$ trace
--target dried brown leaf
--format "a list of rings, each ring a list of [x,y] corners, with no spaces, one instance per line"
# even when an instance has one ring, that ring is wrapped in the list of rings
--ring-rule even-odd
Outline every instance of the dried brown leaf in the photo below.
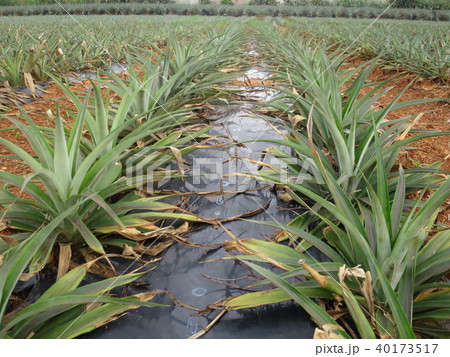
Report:
[[[177,234],[181,234],[189,232],[190,226],[189,222],[185,221],[181,226],[176,229],[175,229],[174,233]]]
[[[160,289],[155,289],[157,290],[153,290],[146,294],[153,294],[153,296],[160,294],[166,294],[173,302],[176,306],[178,306],[191,310],[199,312],[202,311],[199,309],[183,303],[177,299],[168,291]]]
[[[69,244],[59,243],[59,255],[58,268],[57,277],[56,279],[58,280],[66,274],[69,269],[71,258],[72,257],[71,244]]]
[[[175,158],[179,172],[183,175],[185,174],[185,172],[183,164],[182,154],[180,150],[174,147],[169,147],[173,154]],[[185,178],[183,178],[183,181],[185,181]]]
[[[365,278],[361,291],[367,302],[371,319],[372,327],[373,325],[376,329],[375,312],[375,301],[371,274],[369,271],[365,273]]]
[[[20,276],[19,280],[24,282],[29,280],[37,274],[39,272],[34,272],[36,273],[25,273]]]
[[[401,141],[405,139],[408,134],[413,128],[420,120],[423,116],[426,113],[421,113],[414,118],[414,119],[402,133],[403,134],[399,135],[395,141]]]
[[[135,252],[139,254],[143,254],[154,257],[160,254],[167,249],[176,242],[172,240],[167,240],[154,245],[147,247],[143,245],[139,245],[139,246],[133,248]]]
[[[99,257],[96,257],[86,252],[82,251],[81,253],[86,261],[85,265],[88,271],[88,272],[107,278],[111,278],[117,276],[117,274],[114,268],[98,261],[101,259],[107,259],[107,255],[103,255]]]
[[[134,256],[136,254],[133,249],[133,248],[125,244],[123,248],[122,254],[126,256]]]
[[[188,338],[191,339],[196,339],[202,336],[208,332],[220,319],[227,311],[228,310],[224,310],[222,311],[221,311],[211,323],[203,329],[190,337]]]
[[[33,78],[32,77],[30,73],[26,72],[22,75],[24,75],[24,81],[25,85],[30,91],[34,99],[36,96],[36,89]]]
[[[4,241],[9,245],[11,246],[15,246],[18,245],[17,239],[16,241],[15,239],[8,236],[2,235],[0,235],[0,238]]]
[[[278,230],[272,234],[269,239],[270,241],[279,242],[282,240],[283,240],[288,237],[288,233],[286,231],[282,230]]]
[[[219,248],[223,246],[223,244],[207,245],[203,245],[190,242],[187,240],[179,236],[171,234],[171,235],[168,236],[177,242],[183,245],[195,248],[210,249],[214,249]]]
[[[365,278],[366,278],[366,273],[361,267],[360,269],[360,265],[357,266],[352,268],[350,268],[346,269],[345,273],[347,277]]]
[[[308,119],[302,116],[297,114],[298,115],[293,116],[289,115],[288,116],[289,121],[291,122],[294,127],[295,127],[302,121],[306,120]]]
[[[299,263],[304,269],[308,271],[312,277],[313,278],[317,281],[322,288],[325,288],[327,284],[326,277],[317,272],[317,271],[307,264],[305,260],[303,259],[299,261]]]
[[[281,200],[288,203],[294,200],[292,198],[289,194],[289,193],[286,192],[281,194],[277,197]]]
[[[341,326],[333,324],[326,324],[322,326],[322,329],[316,328],[314,334],[314,339],[344,339],[344,337],[339,334],[338,334],[333,331],[339,330],[344,331],[344,330]]]

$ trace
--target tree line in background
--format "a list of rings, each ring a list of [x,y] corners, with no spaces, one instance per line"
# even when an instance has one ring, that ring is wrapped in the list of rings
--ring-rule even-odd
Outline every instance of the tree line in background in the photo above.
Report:
[[[249,5],[280,5],[280,4],[292,6],[333,6],[356,7],[386,7],[389,1],[375,0],[280,0],[251,0]],[[398,0],[391,6],[397,8],[413,8],[436,9],[450,9],[450,2],[447,0]],[[112,3],[157,3],[164,4],[179,2],[175,0],[60,0],[57,2],[68,4]],[[30,5],[51,4],[56,2],[53,0],[0,0],[0,5],[12,6],[17,5]],[[199,0],[199,4],[211,4],[212,0]],[[221,4],[228,4],[232,5],[232,0],[222,0]]]
[[[373,19],[379,17],[383,19],[414,20],[439,21],[450,21],[450,10],[408,9],[391,8],[387,12],[384,8],[364,7],[365,8],[334,6],[260,6],[244,5],[240,6],[218,5],[160,4],[142,4],[134,3],[112,4],[68,4],[62,7],[55,3],[31,6],[0,6],[0,16],[23,16],[46,15],[66,15],[67,11],[75,15],[182,15],[227,16],[231,17],[250,16],[296,17],[321,18],[336,18]]]
[[[277,5],[282,2],[283,5],[294,6],[306,6],[310,5],[319,6],[332,6],[355,7],[386,7],[394,0],[320,0],[251,0],[249,4],[252,5]],[[438,9],[450,9],[450,2],[447,0],[398,0],[390,7],[399,8],[415,8]]]
[[[46,15],[66,15],[67,11],[75,15],[185,15],[226,16],[234,17],[247,16],[264,16],[283,17],[290,16],[294,17],[345,18],[365,19],[364,18],[374,19],[379,17],[383,19],[445,21],[450,21],[450,10],[436,10],[416,8],[391,8],[387,10],[384,8],[368,7],[320,6],[289,6],[251,5],[230,6],[225,0],[220,4],[201,4],[195,5],[176,3],[141,3],[65,4],[63,8],[57,3],[26,6],[0,6],[0,16],[23,16]]]

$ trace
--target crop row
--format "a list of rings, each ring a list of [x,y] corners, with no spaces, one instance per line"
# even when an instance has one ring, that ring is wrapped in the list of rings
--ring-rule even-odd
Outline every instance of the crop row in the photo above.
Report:
[[[333,20],[321,19],[291,19],[284,22],[288,27],[291,36],[314,35],[321,39],[327,39],[330,44],[343,46],[349,51],[355,51],[368,60],[380,56],[386,67],[393,69],[401,69],[417,73],[426,78],[437,78],[445,82],[450,79],[450,54],[448,50],[450,43],[450,35],[447,24],[439,23],[399,21],[379,20],[373,24],[368,20],[355,20],[351,22],[337,19]]]
[[[287,84],[281,94],[268,102],[273,114],[266,119],[280,124],[280,115],[284,124],[283,139],[265,138],[259,140],[268,144],[259,170],[247,175],[272,184],[291,200],[308,210],[286,225],[275,222],[260,222],[279,229],[272,239],[289,241],[289,246],[275,242],[249,238],[228,242],[227,249],[243,253],[232,257],[246,264],[265,279],[253,285],[267,289],[242,295],[225,302],[226,308],[243,309],[293,300],[306,310],[318,327],[315,338],[411,338],[427,336],[445,338],[449,333],[444,321],[449,318],[449,284],[445,278],[450,270],[449,255],[450,229],[434,224],[441,205],[449,198],[450,181],[440,177],[439,163],[420,168],[404,169],[398,162],[399,153],[415,141],[428,137],[450,134],[436,131],[414,129],[410,121],[418,116],[407,116],[392,120],[386,119],[390,112],[436,99],[406,102],[398,102],[405,89],[383,108],[376,108],[372,105],[392,88],[383,88],[386,82],[368,83],[368,77],[377,61],[370,61],[354,68],[342,68],[349,58],[338,50],[329,52],[326,45],[298,37],[289,39],[266,26],[261,28],[260,42],[264,47],[276,81]],[[437,189],[426,201],[422,202],[427,189]],[[281,151],[274,144],[286,145],[291,151]],[[274,157],[285,165],[271,165]],[[419,192],[418,199],[409,199],[412,192]],[[317,250],[327,258],[317,260]],[[311,298],[320,299],[323,304],[317,305]]]
[[[195,120],[195,113],[203,102],[225,96],[214,88],[229,78],[219,70],[233,58],[238,58],[240,35],[234,28],[197,36],[187,43],[178,40],[175,35],[169,35],[163,47],[143,48],[127,57],[129,73],[125,79],[112,73],[105,73],[103,79],[92,83],[91,88],[80,96],[58,78],[53,77],[77,109],[63,115],[57,107],[50,116],[55,128],[43,128],[36,125],[25,110],[20,110],[23,121],[4,116],[26,139],[34,152],[33,156],[4,138],[0,138],[0,143],[33,170],[34,174],[24,177],[0,170],[0,204],[3,208],[2,221],[20,232],[0,241],[0,337],[70,338],[89,331],[130,308],[141,306],[157,307],[149,301],[155,294],[144,293],[122,299],[102,295],[115,287],[130,283],[140,277],[142,273],[125,274],[120,277],[80,286],[91,264],[81,265],[67,273],[72,257],[89,257],[95,254],[108,260],[105,254],[105,247],[128,247],[134,255],[149,253],[144,245],[145,240],[157,237],[164,238],[159,226],[164,218],[198,222],[200,217],[183,212],[176,206],[161,202],[162,196],[145,197],[137,191],[150,181],[155,182],[163,178],[183,176],[181,156],[195,150],[197,145],[206,145],[209,139],[205,134],[211,127]],[[33,276],[49,265],[55,265],[58,272],[57,281],[35,302],[22,309],[12,306],[9,300],[25,269],[28,276]],[[179,162],[178,170],[166,171],[165,167],[172,161]],[[178,235],[174,228],[166,226],[167,234]],[[94,302],[101,304],[90,305],[85,311],[85,305]],[[59,259],[55,262],[52,258],[59,253]]]
[[[120,63],[130,51],[137,51],[136,47],[148,47],[153,44],[163,45],[169,35],[174,33],[181,38],[187,40],[199,33],[205,33],[228,23],[228,19],[211,19],[197,23],[195,27],[190,25],[197,20],[193,18],[168,17],[164,19],[158,17],[148,18],[138,17],[131,22],[129,18],[120,18],[91,16],[78,19],[78,23],[72,24],[67,22],[65,18],[55,16],[35,18],[33,22],[23,19],[4,18],[0,30],[0,84],[7,85],[14,87],[27,85],[26,79],[35,81],[48,81],[52,75],[88,70],[95,71],[113,63]],[[58,24],[58,32],[50,30]],[[74,26],[78,27],[78,31],[73,31]]]

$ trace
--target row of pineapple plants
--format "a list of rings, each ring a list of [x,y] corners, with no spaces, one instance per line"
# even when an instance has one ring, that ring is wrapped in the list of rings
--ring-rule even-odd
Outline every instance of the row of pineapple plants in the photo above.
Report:
[[[313,5],[318,6],[329,6],[333,5],[349,7],[375,7],[386,8],[386,2],[381,0],[286,0],[282,1],[274,0],[251,0],[249,5],[276,5],[299,6]],[[414,8],[437,9],[450,9],[450,5],[444,0],[398,0],[391,6],[399,8]],[[125,3],[129,2],[142,3],[175,3],[175,0],[62,0],[61,3],[64,4],[68,3],[70,4],[115,3]],[[54,1],[50,0],[4,0],[3,5],[27,5],[50,4]],[[199,0],[199,4],[210,4],[212,0]]]
[[[273,237],[278,242],[249,238],[238,238],[229,233],[232,239],[226,244],[227,250],[240,252],[225,259],[237,259],[252,268],[263,279],[248,288],[260,290],[231,298],[223,304],[226,309],[245,309],[292,300],[307,311],[317,326],[315,338],[383,338],[448,337],[449,299],[450,284],[445,278],[450,271],[450,229],[435,223],[442,204],[450,198],[450,180],[446,179],[449,173],[439,169],[440,163],[418,168],[403,168],[398,160],[399,154],[417,140],[450,133],[415,129],[411,123],[417,115],[387,121],[389,112],[431,100],[399,102],[404,90],[382,109],[373,107],[373,103],[391,89],[383,86],[389,82],[366,83],[376,61],[365,63],[355,69],[342,68],[348,57],[339,51],[329,52],[327,46],[312,40],[286,39],[277,31],[261,29],[259,41],[264,44],[276,83],[284,84],[280,95],[269,102],[272,114],[265,119],[284,125],[283,140],[266,138],[259,141],[287,146],[291,152],[269,146],[264,152],[266,158],[275,157],[284,165],[271,165],[269,160],[261,161],[259,170],[246,176],[272,184],[294,202],[307,210],[287,225],[276,222],[259,222],[280,229]]]
[[[69,23],[64,19],[54,18],[47,21],[12,21],[4,18],[0,31],[0,87],[15,87],[26,86],[33,87],[34,82],[42,82],[49,81],[51,75],[63,76],[71,72],[88,71],[96,71],[115,63],[123,62],[130,48],[134,46],[147,47],[149,43],[158,43],[162,46],[170,33],[175,33],[181,38],[191,38],[197,33],[205,33],[218,27],[213,21],[198,23],[195,28],[191,26],[183,26],[183,22],[176,18],[166,19],[165,24],[157,18],[144,21],[116,20],[106,21],[102,18],[94,17],[80,21],[80,31],[73,31],[73,24]],[[51,31],[56,22],[59,26],[59,32]]]
[[[330,44],[338,44],[350,51],[354,51],[366,59],[376,58],[380,56],[385,67],[397,70],[404,70],[416,73],[425,78],[436,79],[447,83],[450,76],[450,54],[447,49],[450,42],[450,36],[446,24],[422,22],[413,23],[409,21],[396,22],[387,20],[380,20],[373,24],[368,20],[355,20],[350,23],[342,20],[329,21],[321,19],[314,20],[304,19],[288,19],[284,24],[288,26],[292,37],[306,34],[315,36],[321,39],[328,39]]]
[[[204,102],[225,95],[215,87],[228,78],[219,69],[237,58],[241,34],[239,28],[228,28],[219,34],[199,35],[187,43],[180,42],[174,35],[168,39],[166,49],[159,49],[155,45],[153,52],[137,47],[126,58],[131,69],[125,80],[112,74],[107,78],[93,82],[88,92],[80,97],[59,79],[53,77],[77,109],[64,115],[58,108],[53,112],[54,128],[38,127],[25,111],[21,110],[25,122],[4,115],[2,120],[9,120],[24,136],[34,150],[34,156],[5,139],[0,138],[0,144],[7,148],[32,169],[33,173],[24,177],[0,171],[0,204],[3,208],[1,221],[19,232],[0,241],[0,338],[72,338],[98,327],[131,308],[161,306],[150,302],[155,294],[150,291],[124,298],[113,297],[108,293],[116,287],[130,283],[142,276],[143,272],[134,272],[88,284],[82,284],[92,262],[70,269],[73,258],[85,254],[106,260],[115,247],[129,247],[135,256],[146,253],[145,238],[158,237],[157,233],[166,231],[174,233],[173,227],[160,225],[166,219],[198,222],[200,218],[161,201],[165,196],[144,196],[137,191],[152,181],[169,177],[182,177],[184,172],[181,166],[168,172],[166,166],[174,160],[181,165],[182,156],[196,149],[197,145],[206,145],[209,139],[206,133],[211,127],[195,120],[195,113]],[[19,280],[37,274],[47,267],[58,270],[57,281],[34,302],[14,309],[10,299]],[[58,261],[51,260],[59,254]],[[106,93],[101,92],[105,85]]]
[[[8,6],[0,7],[0,16],[59,15],[65,15],[69,13],[75,15],[177,15],[240,16],[288,16],[321,17],[366,18],[378,18],[440,21],[449,21],[449,10],[410,9],[366,7],[324,6],[309,5],[305,6],[292,6],[248,5],[236,6],[209,4],[194,5],[184,4],[155,4],[121,3],[119,4],[85,4],[81,5],[67,4],[60,6],[56,4],[32,6]]]

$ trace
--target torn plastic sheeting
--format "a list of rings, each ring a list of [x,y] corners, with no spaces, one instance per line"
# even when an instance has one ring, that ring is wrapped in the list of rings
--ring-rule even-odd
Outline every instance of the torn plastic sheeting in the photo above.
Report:
[[[120,74],[128,70],[129,67],[128,64],[122,63],[113,63],[108,71],[111,73]]]
[[[0,102],[4,103],[19,104],[29,103],[29,102],[33,101],[32,94],[29,88],[25,87],[17,87],[13,88],[8,88],[4,90],[4,93],[0,91]],[[35,96],[43,96],[45,88],[48,87],[49,83],[42,82],[44,83],[35,83]]]
[[[258,68],[251,68],[244,72],[244,75],[237,78],[237,81],[241,81],[243,82],[247,79],[258,79],[262,80],[270,78],[271,74],[267,72],[263,72]]]
[[[70,75],[67,78],[67,80],[71,83],[78,83],[85,80],[90,79],[95,79],[99,77],[98,73],[96,72],[78,72],[73,75],[74,76]]]
[[[250,56],[255,58],[260,57],[260,53],[254,49],[258,47],[257,46],[256,43],[250,43],[248,47],[249,47],[248,51],[245,52],[246,55]]]
[[[46,83],[35,83],[35,95],[38,96],[43,96],[45,88],[50,84]],[[15,90],[13,91],[24,93],[30,96],[32,95],[32,94],[29,88],[25,87],[17,87],[13,89]],[[31,97],[30,100],[28,101],[31,101]]]
[[[98,72],[84,71],[82,72],[77,72],[72,75],[67,76],[67,80],[71,83],[78,83],[85,80],[90,79],[94,79],[99,78],[99,76]],[[118,75],[128,70],[129,67],[128,64],[118,63],[114,63],[109,67],[104,68],[104,70],[110,73],[113,73]]]

